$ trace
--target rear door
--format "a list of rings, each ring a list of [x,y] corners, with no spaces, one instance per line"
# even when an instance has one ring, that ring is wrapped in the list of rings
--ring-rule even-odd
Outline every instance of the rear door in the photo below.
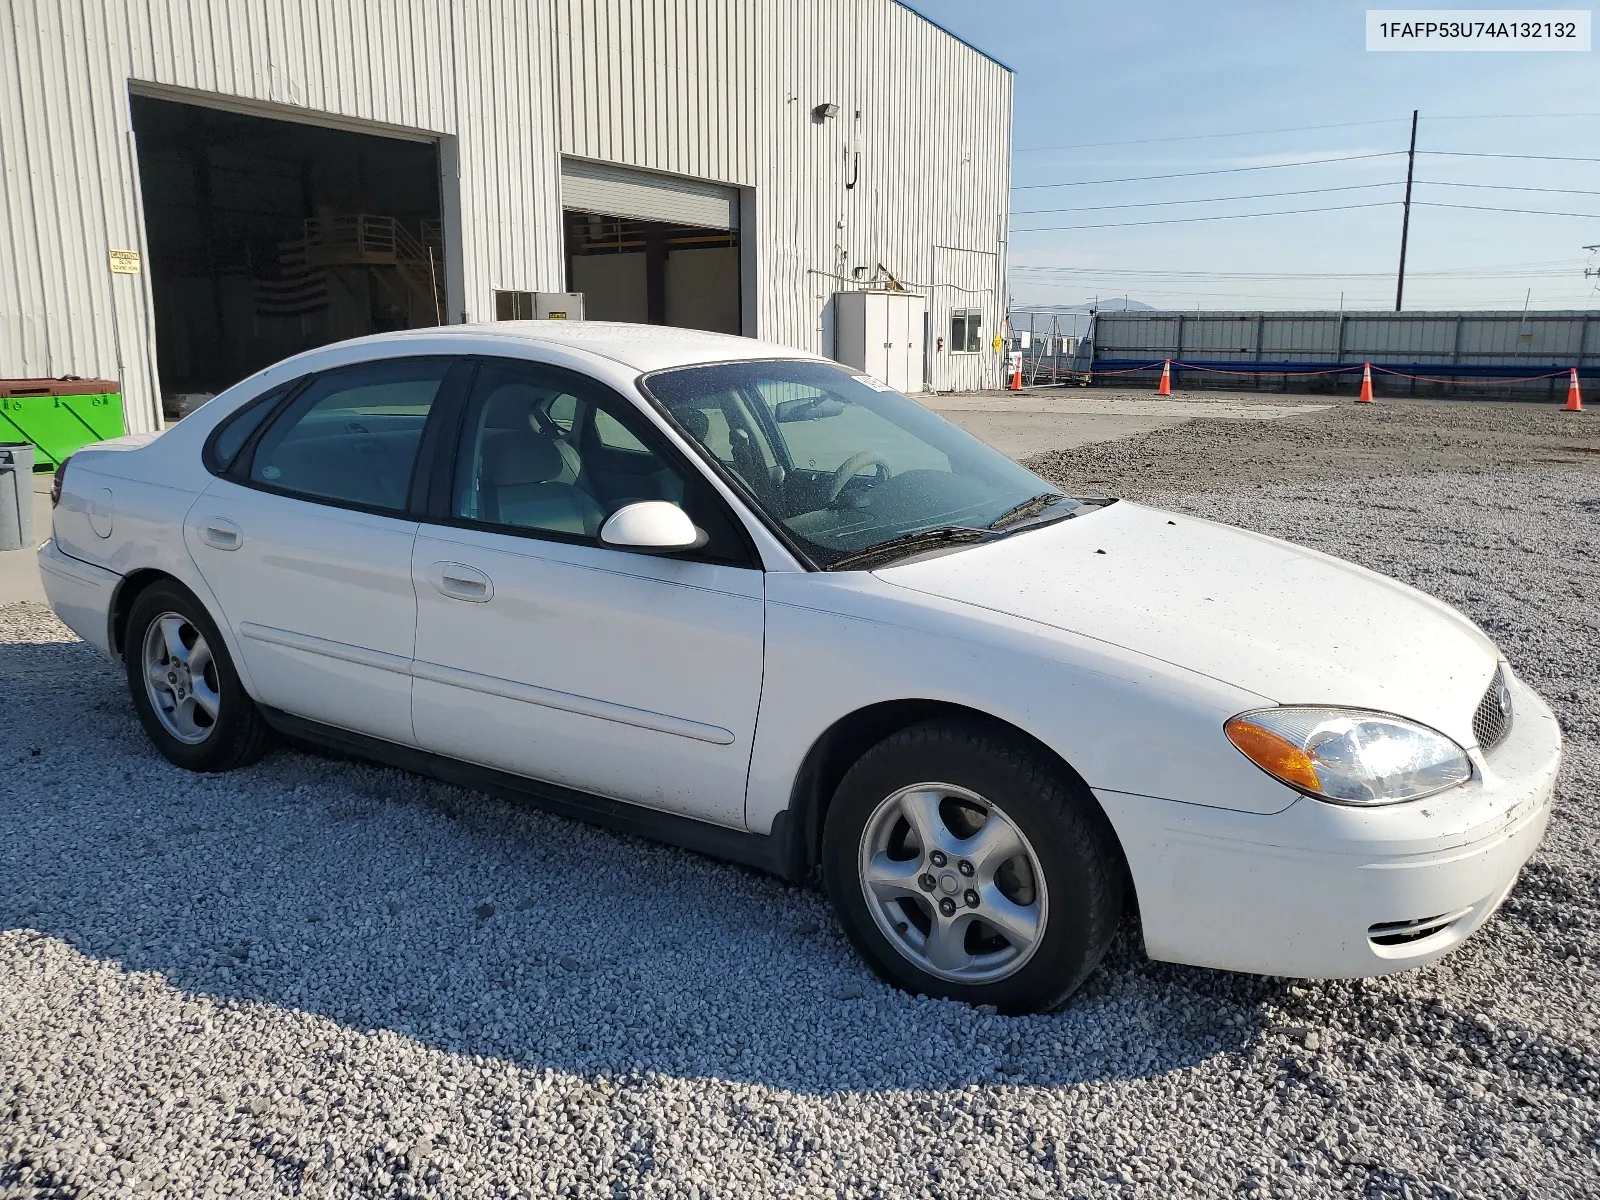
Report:
[[[410,670],[417,612],[410,567],[418,523],[407,512],[421,447],[453,360],[435,357],[370,362],[319,374],[253,434],[189,511],[184,540],[234,633],[259,702],[324,723],[403,744],[415,744],[410,707]]]

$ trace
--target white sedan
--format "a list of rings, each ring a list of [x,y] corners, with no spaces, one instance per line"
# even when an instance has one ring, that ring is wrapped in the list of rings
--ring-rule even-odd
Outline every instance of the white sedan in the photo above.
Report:
[[[331,345],[281,362],[229,390],[172,429],[82,449],[58,472],[54,530],[38,557],[54,611],[84,639],[125,662],[135,711],[156,747],[179,767],[211,772],[245,766],[284,733],[797,878],[819,867],[841,924],[867,962],[898,987],[1024,1012],[1056,1006],[1092,971],[1131,905],[1151,958],[1272,975],[1331,977],[1385,973],[1437,960],[1489,919],[1543,835],[1562,745],[1555,718],[1471,622],[1442,603],[1367,570],[1280,541],[1123,501],[1070,497],[881,383],[829,361],[745,339],[623,324],[535,322],[404,332]]]

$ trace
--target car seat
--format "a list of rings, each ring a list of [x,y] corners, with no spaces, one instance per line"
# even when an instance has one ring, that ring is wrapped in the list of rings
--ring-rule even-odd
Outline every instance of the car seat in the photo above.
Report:
[[[506,525],[592,536],[597,535],[605,514],[593,498],[563,477],[571,467],[556,438],[526,427],[497,435],[483,445],[477,504],[480,519]]]

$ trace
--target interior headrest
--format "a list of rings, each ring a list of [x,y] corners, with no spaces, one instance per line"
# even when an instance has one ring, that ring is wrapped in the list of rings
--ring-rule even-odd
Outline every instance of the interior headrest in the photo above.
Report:
[[[535,405],[544,397],[541,391],[525,384],[506,384],[494,390],[486,400],[481,425],[488,429],[517,429],[534,427],[531,420]]]
[[[483,473],[486,480],[496,486],[550,482],[562,473],[564,460],[554,439],[530,430],[497,434],[485,443],[483,454]]]
[[[704,442],[710,427],[709,417],[705,410],[698,407],[686,405],[670,409],[671,414],[678,423],[696,440]]]

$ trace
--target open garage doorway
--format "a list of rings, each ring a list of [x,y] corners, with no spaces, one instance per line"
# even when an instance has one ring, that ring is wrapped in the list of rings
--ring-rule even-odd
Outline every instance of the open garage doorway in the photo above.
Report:
[[[610,165],[564,160],[562,174],[568,290],[584,293],[584,312],[588,319],[629,321],[737,334],[742,333],[739,190],[714,183],[637,171]]]
[[[215,392],[292,353],[357,335],[443,323],[445,292],[437,144],[257,116],[134,94],[131,100],[146,229],[147,258],[155,313],[157,357],[164,405],[171,413],[180,394]]]

